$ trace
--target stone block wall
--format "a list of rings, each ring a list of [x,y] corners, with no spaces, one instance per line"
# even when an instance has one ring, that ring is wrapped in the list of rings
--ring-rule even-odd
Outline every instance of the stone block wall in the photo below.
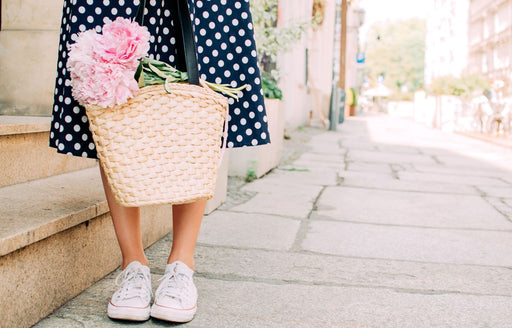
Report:
[[[27,115],[50,116],[54,89],[54,82],[56,70],[60,24],[63,0],[1,0],[0,60],[0,115]]]

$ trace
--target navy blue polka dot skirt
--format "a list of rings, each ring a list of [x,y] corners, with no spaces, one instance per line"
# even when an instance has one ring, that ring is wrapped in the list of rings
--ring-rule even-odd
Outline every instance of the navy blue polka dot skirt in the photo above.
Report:
[[[193,22],[201,78],[210,82],[227,83],[234,87],[247,84],[242,97],[237,101],[230,98],[229,129],[227,144],[228,148],[261,145],[270,143],[259,69],[257,65],[257,57],[249,0],[188,0]],[[135,18],[140,0],[65,0],[60,37],[59,54],[50,139],[50,146],[56,148],[59,153],[92,158],[98,158],[89,128],[85,109],[76,102],[71,95],[70,78],[66,68],[68,46],[76,40],[78,33],[90,29],[95,29],[100,33],[102,24],[117,17]],[[145,17],[145,23],[151,35],[150,57],[176,65],[177,51],[182,51],[174,46],[176,42],[173,32],[171,14],[165,5],[164,0],[148,0],[146,6],[148,11]]]

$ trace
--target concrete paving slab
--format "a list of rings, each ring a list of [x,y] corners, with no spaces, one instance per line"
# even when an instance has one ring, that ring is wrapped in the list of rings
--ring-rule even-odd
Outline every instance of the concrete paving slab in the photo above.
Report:
[[[286,250],[290,248],[295,240],[295,236],[300,226],[300,221],[281,217],[257,214],[234,213],[222,211],[216,211],[204,219],[199,237],[197,242],[208,244],[241,247],[250,247],[266,249]]]
[[[399,164],[390,164],[391,168],[392,168],[393,172],[410,171],[415,171],[414,166],[413,164],[407,163],[403,163]]]
[[[378,258],[427,262],[488,265],[497,266],[512,266],[512,232],[454,230],[405,227],[322,221],[312,221],[309,226],[309,230],[302,245],[305,250],[322,253],[369,258]]]
[[[318,154],[310,153],[309,152],[301,155],[297,161],[299,162],[304,161],[320,162],[324,163],[326,162],[332,164],[343,165],[344,161],[343,162],[344,158],[342,155],[336,154]]]
[[[51,317],[48,318],[35,325],[34,327],[41,328],[53,328],[57,327],[76,328],[82,328],[84,327],[83,323],[71,318]]]
[[[341,149],[352,150],[373,151],[377,151],[378,149],[374,142],[368,139],[369,140],[362,140],[343,138],[341,142]]]
[[[434,192],[446,194],[450,193],[459,194],[466,194],[481,195],[474,187],[457,184],[444,183],[425,181],[411,181],[399,180],[390,175],[371,172],[358,172],[341,170],[339,173],[339,177],[344,181],[340,185],[351,187],[357,187],[369,189],[376,189],[419,192]]]
[[[320,143],[307,143],[306,146],[310,148],[308,152],[308,153],[325,155],[331,155],[344,156],[347,151],[346,149],[341,149],[339,146],[338,141],[334,142],[330,141],[332,142]]]
[[[381,163],[394,163],[399,164],[403,163],[422,164],[437,164],[431,157],[425,155],[419,154],[397,153],[376,151],[354,150],[349,150],[347,157],[348,160],[358,162]]]
[[[310,152],[319,152],[328,151],[328,153],[335,151],[339,149],[339,145],[342,140],[342,136],[335,132],[327,131],[326,132],[312,136],[306,143],[307,147],[311,147]]]
[[[473,140],[469,138],[461,138],[457,140],[446,140],[444,144],[439,143],[437,137],[434,136],[433,138],[429,138],[430,141],[430,145],[426,147],[422,147],[421,151],[426,154],[437,156],[462,156],[475,159],[480,158],[484,159],[489,155],[494,156],[503,153],[503,148],[490,145]],[[451,136],[448,136],[449,139]]]
[[[418,154],[421,154],[421,151],[416,147],[405,146],[397,145],[381,144],[377,143],[376,145],[377,149],[378,150],[382,152],[395,153]]]
[[[292,282],[303,284],[310,283],[339,286],[387,288],[422,292],[455,293],[462,293],[501,296],[512,296],[512,276],[509,268],[485,266],[426,263],[378,259],[366,259],[304,253],[246,249],[235,249],[227,247],[198,246],[197,250],[196,265],[198,275],[202,277],[248,280],[268,280]],[[154,264],[168,257],[170,241],[166,244],[160,243],[151,249],[150,258]]]
[[[503,179],[507,172],[501,169],[495,168],[490,169],[480,168],[472,168],[452,166],[440,165],[441,164],[434,165],[430,165],[414,164],[414,171],[421,173],[431,173],[452,175],[461,176],[489,177],[490,177]]]
[[[508,187],[501,187],[485,186],[481,185],[477,188],[487,196],[493,197],[508,198],[512,199],[512,186]]]
[[[356,162],[351,162],[351,161],[347,163],[347,165],[346,170],[351,171],[362,172],[383,173],[391,175],[392,173],[391,165],[387,163],[378,163]]]
[[[489,203],[496,211],[500,212],[503,216],[507,218],[508,221],[512,222],[512,199],[499,198],[493,197],[482,197],[485,201]]]
[[[192,322],[178,325],[182,327],[310,327],[370,327],[381,328],[412,327],[416,328],[447,327],[485,327],[502,328],[509,327],[512,298],[495,296],[474,296],[451,294],[431,295],[389,290],[315,285],[280,284],[267,282],[231,281],[196,278],[196,284],[200,292],[197,316]],[[141,327],[177,326],[153,319],[143,323],[130,323],[110,320],[106,316],[106,305],[112,289],[104,280],[93,287],[88,292],[81,295],[60,309],[50,318],[38,324],[34,328],[56,327],[64,321],[78,323],[85,328],[106,328],[133,325]]]
[[[508,230],[512,231],[512,223],[486,201],[479,196],[424,193],[419,193],[339,187],[327,187],[317,202],[317,210],[313,212],[312,219],[326,219],[396,225],[470,229],[487,229]]]
[[[398,176],[400,180],[423,181],[439,182],[441,183],[460,184],[474,186],[511,187],[512,185],[508,183],[499,177],[486,177],[470,175],[441,174],[437,173],[427,173],[405,172],[399,172]]]
[[[460,168],[472,168],[482,170],[482,169],[486,170],[491,171],[496,168],[496,163],[491,164],[491,163],[469,157],[453,155],[452,156],[446,155],[440,156],[435,156],[436,160],[440,162],[443,165]]]
[[[274,185],[290,185],[297,186],[302,189],[307,189],[308,186],[314,186],[335,185],[338,183],[337,178],[337,170],[321,169],[313,167],[311,169],[301,166],[292,166],[294,165],[281,169],[277,169],[265,177],[265,180],[256,180],[251,183],[244,186],[244,189],[249,190],[272,192],[272,188],[269,187],[265,188],[261,188],[260,185],[265,185],[269,186]]]
[[[505,199],[502,201],[512,209],[512,199],[508,198],[506,199]]]
[[[500,177],[503,181],[507,182],[507,183],[512,185],[512,174],[510,174],[504,173],[506,174],[502,174]]]
[[[345,164],[343,160],[336,162],[329,162],[331,161],[324,162],[320,162],[316,160],[312,160],[300,159],[293,162],[293,166],[295,167],[306,168],[315,168],[325,170],[333,171],[337,171],[341,168],[344,168]]]
[[[300,195],[300,197],[307,197],[308,200],[313,201],[321,190],[323,185],[319,183],[312,178],[309,178],[311,184],[303,184],[301,181],[294,177],[294,174],[285,175],[284,172],[277,172],[267,176],[263,179],[258,179],[244,185],[240,190],[242,192],[257,192],[269,194],[280,194],[278,195],[287,194]],[[322,172],[324,181],[322,182],[329,182],[330,185],[334,178],[337,182],[337,175],[335,171],[325,171],[327,172]]]
[[[459,184],[473,186],[483,186],[508,187],[512,188],[512,185],[510,185],[499,178],[493,177],[481,177],[468,175],[468,176],[428,173],[427,173],[398,172],[398,176],[400,180],[415,181],[439,182],[442,183]]]
[[[313,186],[281,185],[277,184],[273,185],[265,185],[260,184],[253,188],[267,188],[267,190],[260,192],[245,203],[231,208],[230,210],[236,212],[255,213],[277,215],[302,219],[307,217],[311,210],[315,200],[322,188],[321,186]],[[244,190],[253,190],[249,184]]]
[[[193,324],[204,327],[338,327],[446,327],[469,327],[474,326],[507,327],[509,323],[512,298],[506,297],[494,297],[447,295],[433,295],[411,294],[386,290],[371,290],[360,288],[345,288],[326,286],[283,284],[269,284],[257,282],[217,281],[198,279],[198,285],[209,297],[199,305],[202,312]]]

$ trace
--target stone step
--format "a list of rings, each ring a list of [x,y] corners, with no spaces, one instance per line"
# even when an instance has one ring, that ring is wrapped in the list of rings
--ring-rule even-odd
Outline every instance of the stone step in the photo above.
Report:
[[[50,117],[20,116],[6,116],[0,115],[0,172],[4,172],[0,176],[0,187],[10,185],[78,170],[95,166],[96,160],[70,156],[66,156],[56,153],[55,149],[48,147],[49,139]]]
[[[77,171],[8,186],[0,187],[0,272],[0,289],[2,296],[0,300],[1,327],[29,327],[75,296],[119,266],[121,258],[103,191],[98,166]],[[142,233],[144,246],[147,247],[170,232],[172,225],[172,206],[158,206],[142,208]]]

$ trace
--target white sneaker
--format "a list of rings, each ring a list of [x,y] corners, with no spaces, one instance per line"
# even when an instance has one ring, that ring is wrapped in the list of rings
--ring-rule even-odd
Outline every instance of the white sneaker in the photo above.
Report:
[[[144,321],[149,319],[150,315],[150,304],[152,292],[150,270],[148,266],[143,265],[137,261],[133,261],[116,277],[116,285],[120,287],[113,295],[108,305],[107,314],[110,318],[115,319],[138,321]],[[121,283],[118,282],[122,279]]]
[[[151,317],[159,319],[174,322],[187,322],[192,320],[196,312],[198,294],[192,278],[194,271],[181,261],[176,261],[166,266],[165,274],[160,280],[162,281],[156,291],[154,303],[151,308]]]

